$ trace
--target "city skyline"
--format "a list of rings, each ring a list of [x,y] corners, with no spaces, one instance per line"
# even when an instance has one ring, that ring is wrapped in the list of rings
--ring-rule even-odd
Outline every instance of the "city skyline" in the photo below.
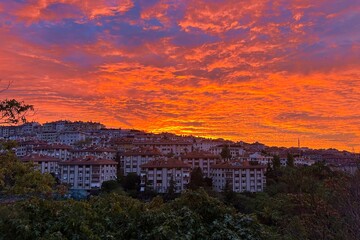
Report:
[[[43,122],[63,119],[101,122],[109,127],[133,128],[155,133],[162,132],[254,142],[258,141],[267,145],[286,146],[297,146],[299,137],[302,145],[313,148],[338,148],[352,151],[360,148],[360,25],[359,4],[355,1],[248,1],[115,1],[39,0],[35,1],[0,1],[0,87],[5,88],[10,81],[11,87],[2,93],[2,98],[17,98],[35,106],[36,112],[29,120]]]

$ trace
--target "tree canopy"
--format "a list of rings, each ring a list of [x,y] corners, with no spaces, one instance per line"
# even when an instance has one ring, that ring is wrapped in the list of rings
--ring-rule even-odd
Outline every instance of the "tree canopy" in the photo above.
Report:
[[[29,112],[34,110],[34,109],[33,105],[30,105],[26,104],[22,101],[18,101],[14,99],[6,99],[0,102],[0,124],[8,124],[12,125],[13,124],[24,123],[27,121],[26,117]]]

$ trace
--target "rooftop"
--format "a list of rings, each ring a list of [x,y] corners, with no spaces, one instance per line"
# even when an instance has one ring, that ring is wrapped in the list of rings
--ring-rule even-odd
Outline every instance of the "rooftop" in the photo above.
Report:
[[[60,160],[60,159],[48,156],[37,154],[31,154],[33,155],[28,155],[21,158],[20,159],[21,161],[26,162],[41,162],[45,161],[46,162],[59,162]]]
[[[260,165],[251,165],[249,162],[245,161],[243,162],[235,161],[233,162],[225,162],[217,164],[211,166],[211,168],[220,169],[266,169],[266,166]]]
[[[191,168],[191,166],[190,165],[185,163],[180,160],[171,158],[172,159],[159,159],[151,161],[142,165],[141,164],[141,168]]]
[[[104,159],[101,159],[90,156],[86,156],[88,157],[74,159],[65,161],[59,162],[59,165],[117,165],[118,163],[116,161]]]

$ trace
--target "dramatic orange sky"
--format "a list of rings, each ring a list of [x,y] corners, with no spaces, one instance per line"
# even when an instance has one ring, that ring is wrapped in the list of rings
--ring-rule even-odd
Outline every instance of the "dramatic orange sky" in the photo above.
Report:
[[[1,93],[3,98],[15,98],[35,105],[36,113],[31,120],[42,122],[61,119],[99,121],[110,127],[134,128],[155,132],[165,131],[211,137],[220,137],[250,142],[259,141],[269,145],[296,146],[299,137],[303,146],[360,150],[360,5],[358,0],[260,0],[163,1],[141,0],[0,0],[0,76],[2,86],[12,81],[11,89]]]

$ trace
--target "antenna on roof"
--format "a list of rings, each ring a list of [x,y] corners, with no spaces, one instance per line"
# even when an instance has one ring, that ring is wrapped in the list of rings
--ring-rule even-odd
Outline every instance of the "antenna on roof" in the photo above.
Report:
[[[298,147],[300,150],[300,139],[298,137]]]

